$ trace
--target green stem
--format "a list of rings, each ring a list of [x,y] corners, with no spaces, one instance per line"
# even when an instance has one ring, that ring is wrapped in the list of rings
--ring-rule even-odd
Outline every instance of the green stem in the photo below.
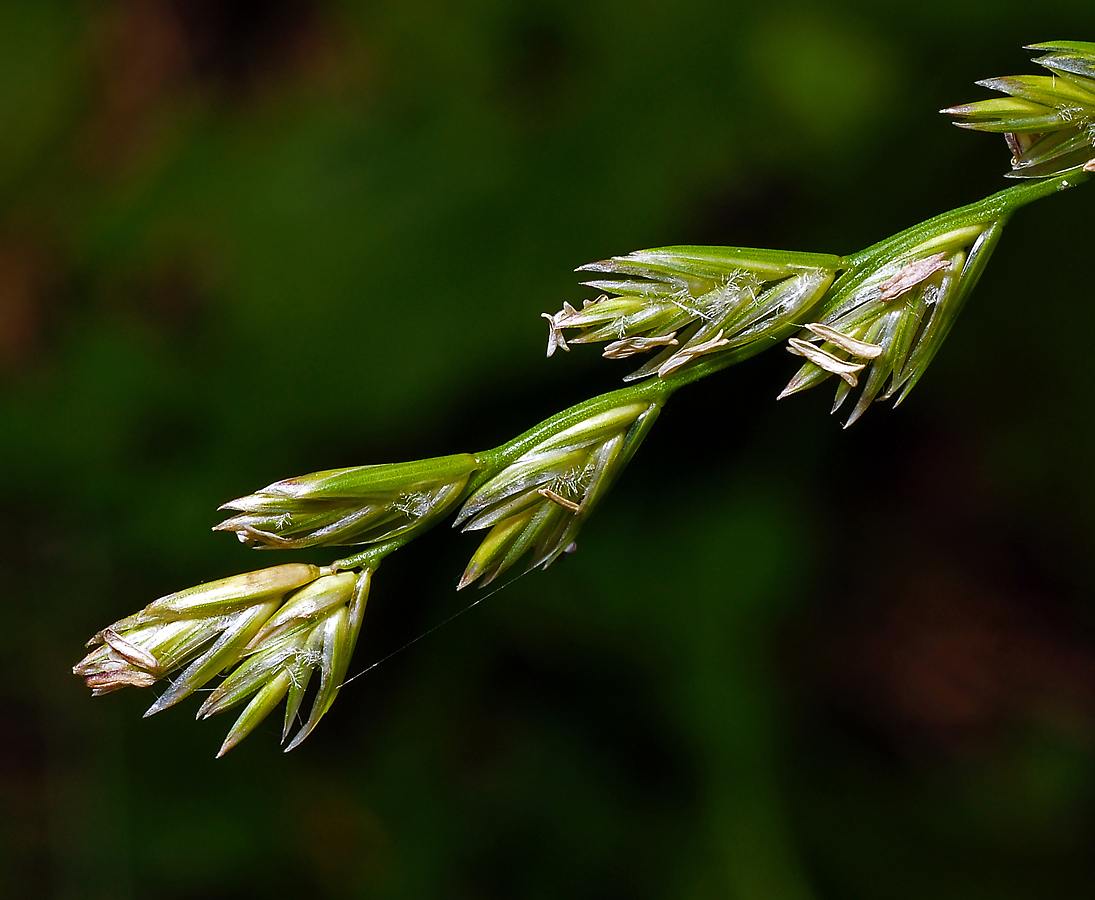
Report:
[[[375,572],[384,558],[390,553],[404,545],[421,531],[416,529],[405,533],[390,541],[370,546],[364,550],[342,559],[333,562],[330,567],[331,571],[335,572],[363,567]],[[431,520],[430,527],[437,522]]]
[[[873,264],[878,258],[900,252],[904,249],[913,247],[939,233],[971,226],[986,225],[994,221],[1005,223],[1015,211],[1032,202],[1082,183],[1090,177],[1087,173],[1077,172],[1044,180],[1023,183],[996,193],[975,203],[944,213],[901,232],[849,257],[853,269]]]

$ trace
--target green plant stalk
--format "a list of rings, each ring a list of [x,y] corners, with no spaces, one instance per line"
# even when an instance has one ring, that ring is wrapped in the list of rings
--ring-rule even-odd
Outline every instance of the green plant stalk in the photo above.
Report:
[[[791,323],[767,337],[753,342],[737,350],[709,357],[663,377],[653,377],[626,387],[599,395],[562,411],[496,448],[473,454],[482,467],[453,502],[454,506],[469,496],[495,473],[547,438],[593,416],[628,403],[645,402],[661,407],[676,390],[745,360],[791,337],[801,328],[800,324]],[[864,271],[878,266],[880,261],[896,257],[940,234],[971,226],[984,227],[992,223],[1004,224],[1015,211],[1030,203],[1087,181],[1090,176],[1081,171],[1026,183],[1000,191],[975,203],[950,211],[918,224],[841,260],[842,273],[816,307],[822,308],[829,297],[839,296],[843,284],[853,279]],[[366,566],[375,570],[383,558],[438,522],[434,519],[393,539],[332,563],[334,571]],[[423,477],[429,477],[428,468],[423,468]]]

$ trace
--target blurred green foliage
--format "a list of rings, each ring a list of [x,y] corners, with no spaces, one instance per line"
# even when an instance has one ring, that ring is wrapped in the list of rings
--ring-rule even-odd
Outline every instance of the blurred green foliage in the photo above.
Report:
[[[1000,187],[1008,158],[1001,142],[953,130],[934,110],[982,96],[973,79],[1030,70],[1021,44],[1095,35],[1091,2],[1067,0],[1036,10],[1012,0],[878,4],[846,0],[738,4],[481,0],[457,4],[172,0],[101,4],[44,1],[0,5],[0,590],[7,623],[0,637],[0,892],[4,897],[494,897],[986,898],[1079,897],[1095,892],[1095,658],[1091,606],[1095,420],[1087,393],[1091,187],[1054,197],[1020,214],[933,369],[898,412],[876,409],[843,434],[820,396],[772,403],[795,365],[775,351],[678,395],[570,558],[515,583],[347,688],[304,747],[282,757],[273,722],[220,762],[212,759],[226,723],[192,723],[184,709],[142,721],[149,698],[127,691],[93,703],[69,670],[92,632],[173,589],[272,563],[209,531],[221,501],[302,471],[487,448],[625,374],[590,351],[544,361],[542,312],[583,297],[571,269],[589,260],[665,243],[718,243],[845,253]],[[390,652],[470,602],[452,591],[475,538],[438,532],[394,555],[378,574],[354,671]]]

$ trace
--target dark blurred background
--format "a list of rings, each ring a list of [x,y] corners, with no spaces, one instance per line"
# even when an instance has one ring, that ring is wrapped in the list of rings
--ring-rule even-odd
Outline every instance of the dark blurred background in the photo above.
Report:
[[[716,243],[846,253],[1004,186],[1004,142],[952,128],[935,110],[988,95],[974,79],[1033,71],[1024,42],[1095,38],[1091,0],[877,2],[645,2],[150,0],[101,4],[39,0],[0,4],[0,897],[25,898],[788,898],[1072,898],[1095,895],[1095,621],[1092,610],[1095,414],[1089,398],[1092,186],[1048,199],[1020,213],[943,352],[899,411],[878,405],[847,433],[828,414],[830,387],[775,404],[796,363],[775,351],[681,392],[568,558],[521,579],[347,687],[319,729],[297,752],[280,754],[277,715],[220,762],[212,758],[231,720],[191,721],[197,702],[142,721],[151,692],[131,690],[94,701],[69,670],[92,632],[174,589],[281,561],[210,532],[218,503],[302,471],[488,448],[585,396],[614,387],[628,368],[584,347],[545,362],[543,313],[586,297],[571,269],[595,258],[668,243]],[[389,559],[378,574],[352,672],[389,653],[483,595],[453,589],[477,538],[439,529]]]

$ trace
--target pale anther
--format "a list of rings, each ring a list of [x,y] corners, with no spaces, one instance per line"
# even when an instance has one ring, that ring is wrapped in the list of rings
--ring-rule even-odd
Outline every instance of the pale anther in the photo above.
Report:
[[[856,374],[865,368],[865,363],[854,364],[839,358],[806,341],[792,337],[789,341],[788,352],[804,357],[810,362],[824,370],[837,375],[847,382],[852,388],[858,385]]]
[[[808,323],[804,327],[820,338],[837,346],[854,356],[867,359],[874,359],[882,354],[884,348],[880,345],[856,339],[821,323]]]
[[[674,333],[667,335],[652,337],[636,337],[626,338],[612,342],[606,345],[603,352],[603,357],[609,359],[618,359],[625,358],[638,353],[644,352],[654,347],[679,344]]]
[[[102,637],[105,643],[126,660],[134,664],[150,669],[158,668],[160,662],[151,653],[127,641],[116,632],[109,628],[102,631]]]
[[[880,300],[885,301],[893,300],[901,296],[936,273],[946,268],[950,263],[949,255],[944,251],[925,258],[911,262],[906,265],[893,276],[881,283],[880,288]]]
[[[553,320],[557,328],[576,327],[570,320],[580,315],[580,311],[576,309],[568,302],[564,302],[561,310],[554,315]]]
[[[558,347],[565,351],[570,352],[556,318],[561,313],[553,315],[548,313],[542,313],[541,316],[547,320],[549,324],[549,335],[546,355],[550,358]]]
[[[539,488],[537,493],[549,500],[573,512],[579,512],[581,508],[580,505],[561,496],[548,488]]]
[[[724,330],[720,329],[716,335],[707,341],[691,346],[687,345],[667,360],[658,370],[658,376],[663,377],[697,357],[716,350],[730,343],[729,339],[723,338]]]

